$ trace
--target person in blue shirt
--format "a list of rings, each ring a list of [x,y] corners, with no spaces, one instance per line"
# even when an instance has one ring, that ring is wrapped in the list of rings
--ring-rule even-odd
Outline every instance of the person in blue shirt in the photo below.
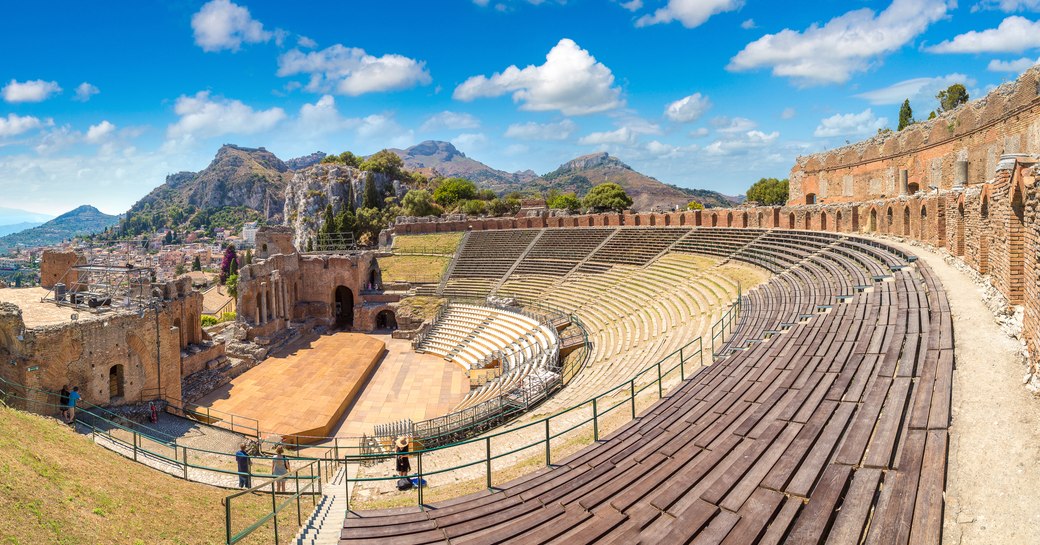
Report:
[[[81,398],[78,387],[74,387],[69,395],[68,402],[68,412],[67,423],[72,424],[75,420],[75,415],[77,407],[77,403]]]
[[[239,450],[235,453],[235,457],[237,464],[237,469],[239,476],[239,487],[248,489],[251,488],[251,460],[249,456],[245,451],[247,447],[246,443],[240,443]]]

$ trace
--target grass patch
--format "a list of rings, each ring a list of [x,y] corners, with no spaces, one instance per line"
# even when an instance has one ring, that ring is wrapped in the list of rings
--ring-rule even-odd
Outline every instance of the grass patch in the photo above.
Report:
[[[421,255],[405,255],[378,258],[383,283],[396,282],[409,282],[432,283],[439,282],[451,259],[450,257]]]
[[[91,544],[95,543],[216,544],[224,542],[224,510],[221,502],[229,491],[181,480],[136,463],[92,443],[89,437],[79,435],[54,420],[0,406],[0,543]],[[269,506],[270,497],[242,497],[234,504],[243,519],[257,520]],[[260,528],[256,537],[273,543],[271,528]]]
[[[452,232],[448,233],[441,233],[417,235],[403,235],[394,237],[392,248],[395,253],[425,253],[449,255],[454,254],[464,234],[463,232]]]
[[[436,297],[415,296],[417,297],[408,297],[401,300],[397,312],[398,316],[412,316],[422,321],[433,317],[437,310],[446,300]]]

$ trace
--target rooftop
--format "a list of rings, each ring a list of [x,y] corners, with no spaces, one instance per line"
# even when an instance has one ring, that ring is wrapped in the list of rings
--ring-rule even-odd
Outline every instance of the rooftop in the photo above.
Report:
[[[71,314],[78,314],[78,321],[86,321],[111,317],[113,313],[97,314],[86,311],[80,311],[70,307],[60,306],[52,302],[43,302],[42,299],[51,291],[40,287],[30,287],[26,288],[12,288],[0,289],[0,302],[6,302],[14,304],[22,310],[22,317],[26,328],[33,328],[63,324],[71,322]]]

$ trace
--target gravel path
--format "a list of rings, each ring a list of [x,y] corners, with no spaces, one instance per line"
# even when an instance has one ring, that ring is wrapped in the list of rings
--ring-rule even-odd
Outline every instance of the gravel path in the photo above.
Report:
[[[895,244],[915,253],[934,270],[946,291],[954,318],[956,366],[954,375],[953,406],[944,527],[944,544],[1040,544],[1040,428],[1040,401],[1025,389],[1023,381],[1027,368],[1021,357],[1021,343],[1003,332],[984,302],[984,289],[967,274],[947,262],[948,254],[916,245]]]

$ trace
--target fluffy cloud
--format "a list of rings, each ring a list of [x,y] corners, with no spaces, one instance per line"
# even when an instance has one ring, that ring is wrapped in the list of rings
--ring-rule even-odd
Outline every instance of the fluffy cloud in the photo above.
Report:
[[[634,144],[636,140],[636,133],[627,127],[622,127],[614,131],[594,132],[580,138],[577,142],[582,145],[630,144]]]
[[[986,10],[997,9],[1004,12],[1035,11],[1040,11],[1040,0],[984,0],[972,6],[971,11],[976,12],[982,10]]]
[[[673,121],[685,123],[695,121],[701,117],[712,105],[707,96],[703,96],[699,93],[695,93],[676,101],[668,105],[665,110],[665,116],[669,119]]]
[[[529,122],[520,124],[510,124],[504,134],[506,137],[526,140],[565,140],[570,137],[577,128],[576,124],[568,119],[555,123],[546,123],[542,124],[533,122]]]
[[[856,114],[836,114],[821,121],[814,131],[814,136],[819,137],[852,136],[861,136],[873,134],[879,129],[888,125],[888,119],[876,117],[870,108]]]
[[[469,78],[454,90],[453,97],[458,100],[467,101],[485,97],[496,97],[510,92],[515,103],[520,103],[520,109],[530,111],[544,111],[557,110],[566,115],[582,115],[611,110],[624,105],[620,88],[614,86],[614,77],[610,69],[601,63],[570,39],[563,39],[546,55],[546,62],[539,66],[530,65],[522,69],[513,65],[489,78],[482,75]]]
[[[11,113],[6,118],[0,117],[0,138],[7,138],[19,135],[32,130],[37,129],[52,123],[51,121],[41,121],[39,118],[31,116],[21,116]]]
[[[1018,52],[1033,48],[1040,47],[1040,21],[1035,22],[1020,16],[1012,16],[1004,19],[997,28],[980,31],[970,31],[926,49],[934,53],[985,53]]]
[[[1001,72],[1020,73],[1025,71],[1037,64],[1040,63],[1040,59],[1024,58],[1008,61],[1003,61],[996,59],[991,60],[988,64],[987,69],[993,72]]]
[[[623,2],[619,2],[619,5],[626,10],[634,12],[637,11],[643,7],[643,0],[630,0]]]
[[[901,104],[905,99],[910,99],[912,103],[917,99],[924,100],[932,100],[939,91],[946,88],[955,83],[960,83],[970,87],[976,84],[975,80],[959,73],[952,73],[944,76],[917,78],[901,81],[887,87],[854,95],[864,99],[875,105],[892,105]]]
[[[756,130],[751,130],[739,135],[733,135],[723,139],[717,140],[704,147],[704,154],[711,156],[725,156],[740,155],[752,150],[764,148],[775,142],[779,137],[779,132],[775,131],[768,133]]]
[[[443,111],[427,118],[420,128],[420,131],[427,132],[445,129],[451,130],[466,129],[472,129],[480,126],[480,120],[471,114],[448,111]]]
[[[357,131],[358,136],[366,140],[384,142],[389,146],[402,147],[414,144],[414,131],[406,129],[396,122],[393,116],[389,114],[373,114],[361,119]]]
[[[10,103],[29,102],[41,102],[47,99],[53,94],[59,93],[63,90],[56,82],[52,81],[34,80],[23,82],[19,82],[13,79],[0,91],[5,101]]]
[[[96,144],[101,143],[113,135],[116,129],[115,125],[104,119],[101,123],[89,127],[84,139],[87,143]]]
[[[712,119],[711,123],[719,133],[728,134],[745,133],[757,127],[757,123],[749,119],[741,117],[730,118],[725,116],[721,116]]]
[[[484,146],[488,140],[486,136],[482,133],[463,133],[454,138],[451,139],[451,143],[463,151],[478,149]]]
[[[94,95],[98,94],[100,92],[97,87],[87,82],[84,82],[76,87],[74,100],[81,102],[87,102]]]
[[[667,23],[677,20],[686,28],[694,28],[701,25],[712,16],[720,13],[738,10],[744,5],[743,0],[669,0],[667,5],[658,9],[652,14],[648,14],[641,17],[636,21],[636,26],[641,27],[661,23]]]
[[[802,32],[786,29],[774,34],[769,34],[749,44],[730,60],[727,70],[742,71],[770,67],[774,75],[793,78],[801,84],[845,83],[853,72],[865,71],[881,56],[898,50],[924,31],[932,23],[945,17],[949,7],[948,0],[893,0],[889,7],[879,13],[867,8],[851,11],[832,19],[822,26],[814,24]]]
[[[347,48],[339,43],[322,50],[306,53],[296,49],[290,50],[278,58],[279,68],[277,74],[284,77],[305,73],[311,77],[305,89],[312,92],[332,92],[352,96],[358,96],[366,93],[399,90],[429,84],[432,80],[423,62],[395,54],[389,54],[378,57],[368,54],[361,48]]]
[[[192,96],[181,95],[176,101],[174,111],[181,118],[167,129],[167,136],[172,139],[187,137],[209,137],[227,134],[252,134],[269,130],[287,117],[283,109],[277,107],[265,110],[255,110],[240,101],[219,97],[211,98],[209,91],[201,91]]]
[[[757,25],[753,19],[747,19],[741,23],[741,28],[745,30],[750,30],[758,27],[757,26]]]
[[[252,18],[248,9],[226,0],[211,0],[192,16],[191,24],[194,34],[195,43],[205,51],[210,52],[225,50],[238,51],[243,43],[255,43],[268,42],[275,34],[266,30],[260,22]]]

